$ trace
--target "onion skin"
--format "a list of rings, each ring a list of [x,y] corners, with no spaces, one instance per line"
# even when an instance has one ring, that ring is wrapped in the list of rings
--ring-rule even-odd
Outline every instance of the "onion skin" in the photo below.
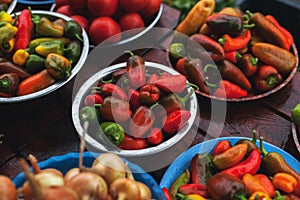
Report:
[[[121,178],[125,178],[126,174],[126,166],[124,162],[118,155],[111,153],[104,153],[97,157],[93,163],[92,168],[93,169],[104,178],[108,185],[109,185],[114,181],[117,179]]]
[[[136,183],[138,186],[140,193],[141,196],[141,200],[150,200],[152,199],[152,195],[150,190],[148,186],[141,182],[136,181]]]
[[[80,173],[80,169],[78,168],[73,168],[71,169],[66,173],[64,177],[65,183],[67,183],[69,181],[75,176]]]
[[[73,191],[70,189],[66,187],[47,187],[49,188],[45,188],[44,192],[45,198],[47,200],[59,200],[57,199],[64,200],[79,200],[79,198],[77,194]]]
[[[122,178],[115,180],[110,186],[110,194],[112,195],[113,199],[120,200],[133,200],[133,199],[137,200],[141,200],[140,196],[141,198],[139,187],[135,181],[127,178]]]
[[[0,199],[3,200],[16,200],[18,194],[16,189],[12,181],[8,177],[1,175],[0,176]]]

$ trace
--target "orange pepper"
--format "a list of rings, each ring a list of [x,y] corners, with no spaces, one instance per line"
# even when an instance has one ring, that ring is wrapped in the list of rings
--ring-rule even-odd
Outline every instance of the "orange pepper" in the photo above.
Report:
[[[287,173],[281,172],[280,173],[276,173],[273,178],[273,180],[272,182],[275,188],[287,193],[289,193],[293,192],[297,184],[297,181],[295,177]]]

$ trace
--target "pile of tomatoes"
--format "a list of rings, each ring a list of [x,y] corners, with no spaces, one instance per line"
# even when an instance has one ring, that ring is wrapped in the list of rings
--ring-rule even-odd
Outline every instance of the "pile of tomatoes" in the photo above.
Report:
[[[89,0],[56,0],[56,12],[69,16],[75,20],[85,29],[89,36],[92,43],[96,45],[113,36],[115,36],[108,43],[116,43],[123,39],[120,33],[128,30],[146,27],[153,17],[158,11],[162,2],[162,0]]]

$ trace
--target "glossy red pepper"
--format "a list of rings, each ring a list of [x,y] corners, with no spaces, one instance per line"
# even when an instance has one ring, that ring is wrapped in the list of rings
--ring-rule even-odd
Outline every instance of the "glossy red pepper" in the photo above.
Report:
[[[182,185],[178,188],[178,192],[184,195],[195,194],[197,194],[203,197],[207,197],[206,186],[200,183],[189,183],[187,184]]]
[[[171,198],[169,190],[165,187],[163,188],[162,189],[163,193],[164,192],[166,199],[167,200],[171,200]]]
[[[180,93],[183,92],[186,86],[186,81],[187,81],[185,76],[180,74],[181,75],[174,75],[158,79],[159,80],[155,81],[155,85],[161,89],[162,90],[166,92]]]
[[[191,115],[190,111],[186,110],[176,110],[168,115],[164,123],[163,127],[163,131],[170,134],[174,134],[175,133],[185,125],[191,116]]]
[[[24,9],[20,14],[18,17],[18,30],[15,37],[16,39],[15,47],[15,51],[19,49],[26,49],[31,41],[33,28],[33,23],[31,20],[31,14],[29,10],[28,9]]]
[[[216,145],[213,150],[212,155],[213,156],[220,154],[224,152],[231,147],[231,145],[229,141],[227,140],[223,140],[219,141]]]
[[[250,77],[254,75],[257,70],[258,58],[255,57],[249,53],[247,53],[242,55],[238,62],[238,65],[239,67],[247,77]]]
[[[135,138],[130,136],[126,134],[125,133],[123,141],[117,146],[120,148],[126,150],[137,150],[147,148],[148,146],[147,140],[144,138]]]
[[[226,80],[221,80],[219,84],[219,88],[214,92],[214,96],[225,98],[239,98],[246,97],[248,95],[247,91],[242,89],[237,85],[231,82]]]
[[[160,128],[154,127],[156,128],[152,128],[147,137],[147,140],[149,144],[151,144],[155,145],[160,144],[163,140],[163,134]]]
[[[106,84],[102,84],[101,87],[94,87],[93,89],[99,90],[101,94],[101,96],[105,97],[109,96],[113,96],[121,99],[125,101],[129,99],[128,98],[126,94],[122,88],[117,85],[113,83],[104,83]]]
[[[142,104],[146,105],[150,105],[155,103],[159,100],[160,96],[160,90],[157,86],[150,84],[144,84],[139,90],[139,100]]]
[[[253,149],[250,153],[246,160],[245,160],[234,165],[222,171],[225,173],[226,173],[230,174],[239,178],[242,178],[243,176],[244,175],[248,173],[248,174],[255,175],[258,170],[260,166],[261,160],[261,154],[259,150],[257,149]]]
[[[146,80],[145,65],[144,59],[141,56],[135,55],[130,51],[127,51],[125,52],[131,54],[126,63],[126,67],[128,75],[128,79],[131,86],[135,88],[137,88],[145,84]]]
[[[154,114],[153,114],[152,110],[145,106],[140,106],[135,112],[133,115],[129,125],[130,135],[135,137],[138,138],[144,137],[145,133],[151,129],[153,124],[154,124],[155,118]]]
[[[183,58],[179,58],[176,63],[175,68],[178,72],[184,75],[186,75],[185,69],[184,67],[186,62],[188,62],[187,57],[181,57]]]
[[[132,110],[136,110],[140,105],[141,107],[141,102],[139,100],[139,93],[138,91],[133,89],[129,89],[128,91],[128,95],[130,104]]]
[[[156,80],[157,81],[159,78],[160,77],[156,74],[151,74],[149,78],[147,83],[150,84],[154,84]]]
[[[95,93],[96,94],[90,94],[85,97],[84,101],[84,105],[89,106],[94,106],[96,104],[101,104],[103,103],[103,99],[102,98],[99,94]]]
[[[267,194],[268,194],[268,192],[263,184],[260,183],[259,180],[252,175],[248,173],[247,173],[241,177],[241,179],[243,183],[245,186],[246,190],[248,194],[252,194],[256,192],[261,192]]]
[[[275,195],[275,189],[269,177],[264,174],[255,174],[254,176],[258,181],[266,190],[266,191],[270,197],[274,197]]]
[[[218,40],[221,45],[222,46],[223,46],[225,52],[229,51],[238,50],[243,48],[247,46],[251,39],[251,32],[250,30],[246,30],[246,32],[236,37],[232,37],[228,34],[225,34]]]
[[[238,51],[234,50],[230,51],[225,52],[225,59],[226,59],[232,62],[232,63],[236,63],[240,60],[241,56],[241,55]]]
[[[268,91],[274,88],[279,85],[282,81],[282,77],[281,75],[276,68],[270,65],[263,65],[258,67],[256,75],[254,77],[254,83],[257,90],[264,92],[264,91]]]

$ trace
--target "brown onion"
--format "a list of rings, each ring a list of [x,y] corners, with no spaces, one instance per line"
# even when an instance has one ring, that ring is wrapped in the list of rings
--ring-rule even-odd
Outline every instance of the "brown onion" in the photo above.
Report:
[[[113,199],[122,200],[140,200],[140,193],[139,188],[135,181],[130,179],[124,178],[119,178],[121,179],[116,179],[110,186],[110,194],[112,195]]]
[[[7,177],[3,175],[0,175],[0,199],[3,200],[16,200],[17,198],[17,191],[12,181]]]
[[[138,186],[140,192],[141,198],[141,200],[151,200],[152,198],[151,190],[150,190],[148,186],[141,182],[136,181],[136,183]]]

